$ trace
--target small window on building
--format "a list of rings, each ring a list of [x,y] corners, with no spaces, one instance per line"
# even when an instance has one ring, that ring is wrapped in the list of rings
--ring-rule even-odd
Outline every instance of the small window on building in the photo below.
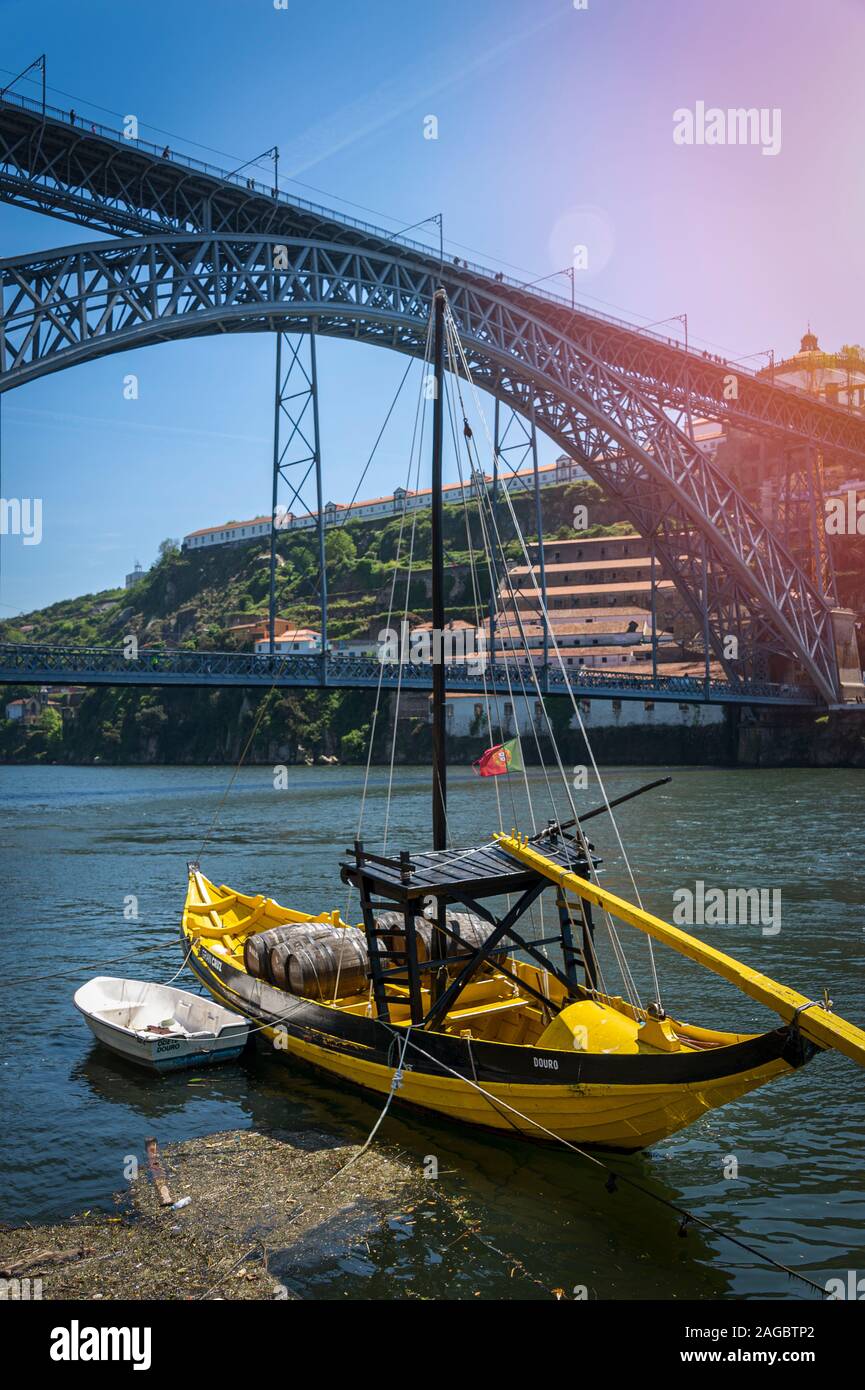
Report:
[[[654,711],[655,705],[654,701],[646,701],[644,704],[644,708],[646,712]]]
[[[614,699],[612,702],[612,709],[614,713],[620,713],[621,711],[622,703],[620,699]]]

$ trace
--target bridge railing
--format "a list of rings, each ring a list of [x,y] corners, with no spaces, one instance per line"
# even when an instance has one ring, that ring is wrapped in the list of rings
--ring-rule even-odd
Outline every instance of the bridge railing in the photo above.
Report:
[[[327,653],[295,653],[288,655],[262,653],[143,649],[129,657],[122,648],[85,647],[27,644],[0,644],[0,676],[5,684],[38,684],[41,679],[73,684],[98,678],[102,684],[117,676],[117,684],[179,681],[242,684],[290,683],[313,686],[399,686],[406,689],[430,689],[432,681],[432,665],[383,663],[374,658]],[[635,698],[679,695],[688,701],[763,700],[815,704],[814,692],[798,685],[763,682],[734,683],[729,680],[696,676],[603,671],[584,666],[568,671],[552,665],[545,669],[524,661],[487,662],[480,668],[473,663],[448,665],[447,684],[450,692],[491,690],[515,695],[534,694],[534,675],[549,694],[573,691],[582,699],[588,691],[613,697],[617,692],[631,692]]]

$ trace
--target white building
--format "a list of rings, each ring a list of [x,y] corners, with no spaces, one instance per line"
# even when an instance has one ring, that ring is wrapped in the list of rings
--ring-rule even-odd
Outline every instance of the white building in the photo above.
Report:
[[[431,507],[431,489],[409,490],[398,486],[391,495],[346,504],[327,502],[324,508],[324,523],[327,528],[349,520],[380,518]],[[187,534],[183,540],[184,551],[270,536],[271,516],[258,516],[251,519],[226,523]],[[563,454],[552,464],[539,466],[539,484],[544,487],[588,478],[585,469]],[[492,475],[484,474],[475,479],[443,487],[444,504],[456,504],[473,497],[477,486],[493,487]],[[534,471],[530,468],[512,473],[506,468],[499,475],[498,486],[512,495],[532,489]],[[317,513],[295,514],[281,511],[277,517],[277,528],[283,530],[311,529],[317,525]]]
[[[298,628],[275,637],[273,651],[277,654],[321,652],[321,633],[314,630],[302,628]],[[270,642],[268,636],[255,641],[255,652],[259,654],[269,654],[271,650]]]

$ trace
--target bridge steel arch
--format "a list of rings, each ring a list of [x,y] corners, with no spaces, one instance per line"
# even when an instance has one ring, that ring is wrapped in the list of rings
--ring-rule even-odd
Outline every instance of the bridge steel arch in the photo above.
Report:
[[[537,315],[490,282],[475,284],[395,247],[365,248],[303,237],[185,234],[78,245],[3,261],[0,324],[0,391],[7,391],[48,374],[108,354],[177,339],[236,331],[310,331],[379,344],[417,357],[423,354],[433,291],[444,283],[476,383],[536,422],[619,503],[640,534],[653,541],[658,560],[700,622],[706,617],[710,644],[731,680],[763,678],[766,653],[791,655],[827,703],[838,699],[838,675],[830,607],[806,574],[745,498],[678,425],[650,387],[613,368],[582,341]]]

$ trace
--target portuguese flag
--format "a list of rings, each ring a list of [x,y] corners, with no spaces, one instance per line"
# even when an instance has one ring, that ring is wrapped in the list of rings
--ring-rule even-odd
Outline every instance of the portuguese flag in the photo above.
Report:
[[[473,769],[480,777],[496,776],[512,771],[523,771],[523,766],[518,738],[514,739],[486,750],[479,759],[472,764]]]

